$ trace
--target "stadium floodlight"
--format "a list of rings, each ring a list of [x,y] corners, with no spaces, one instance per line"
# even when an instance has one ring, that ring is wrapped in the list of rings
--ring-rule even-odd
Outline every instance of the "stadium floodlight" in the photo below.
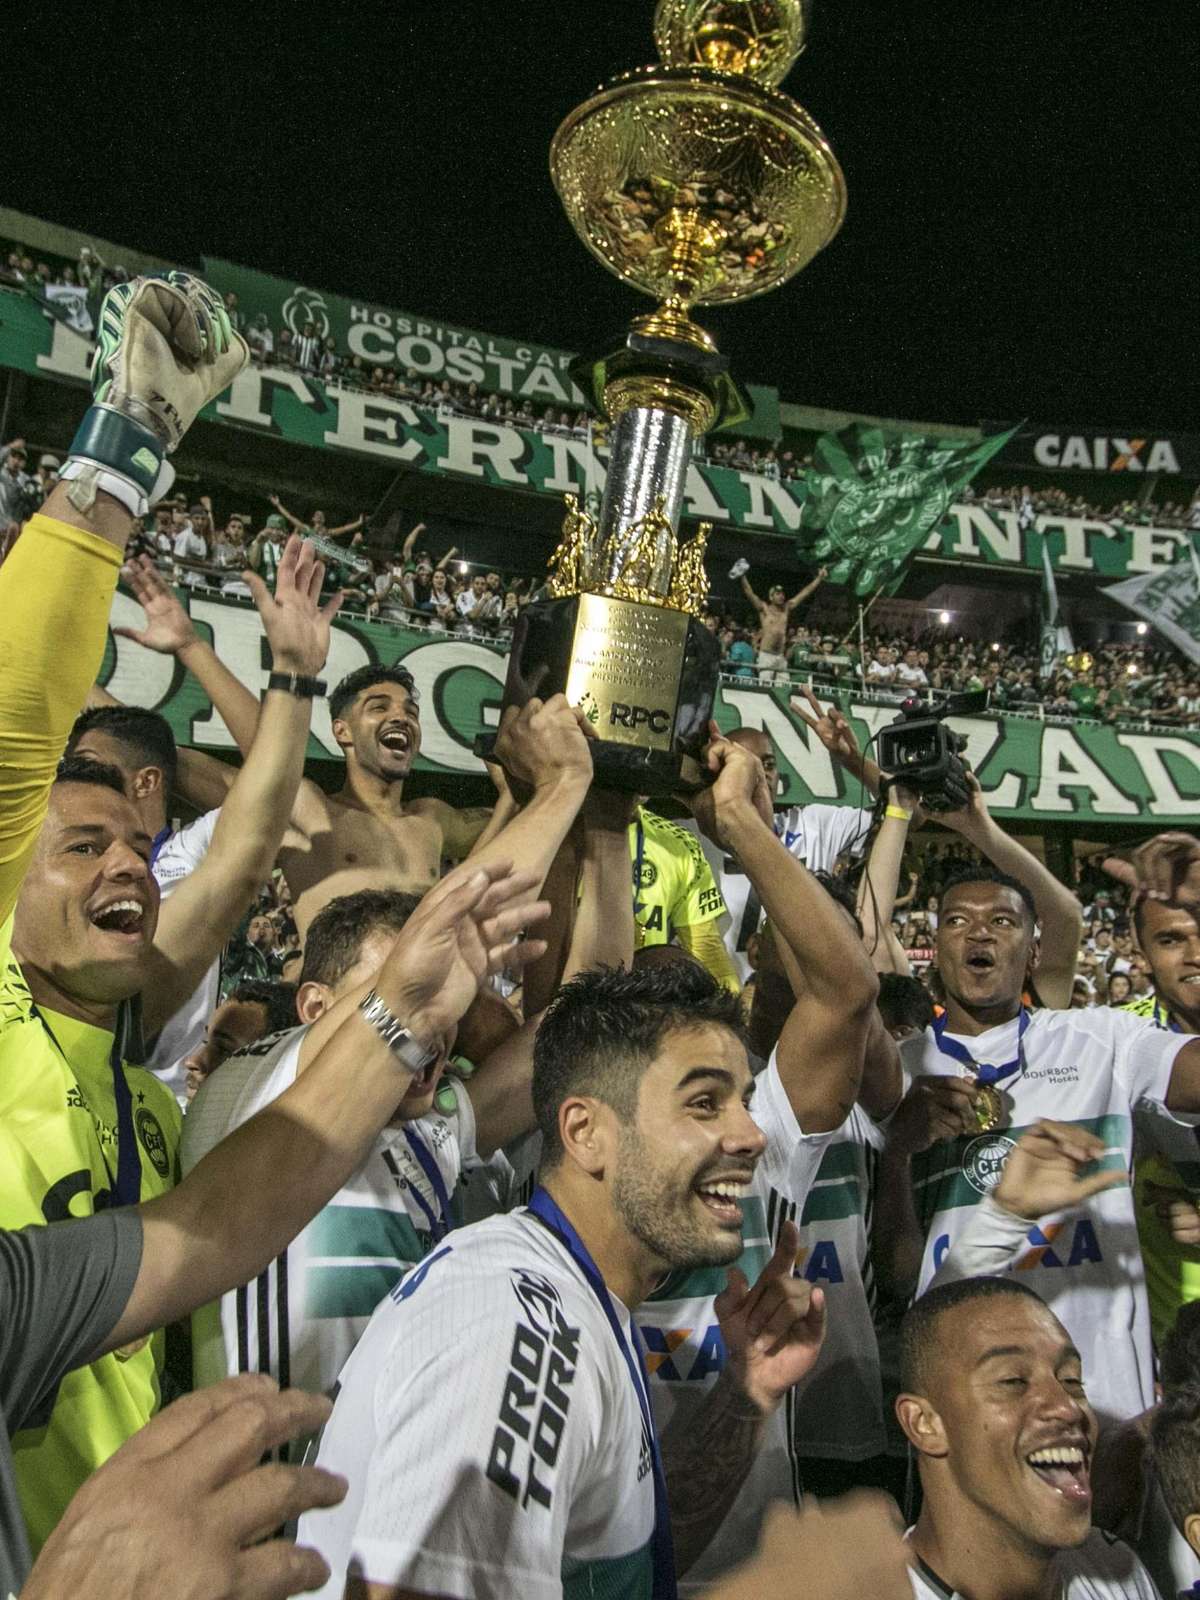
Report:
[[[945,610],[939,611],[939,621],[942,626],[946,626],[950,623],[951,617],[949,612]]]
[[[1136,631],[1139,636],[1145,636],[1148,632],[1148,623],[1141,621],[1136,624]]]

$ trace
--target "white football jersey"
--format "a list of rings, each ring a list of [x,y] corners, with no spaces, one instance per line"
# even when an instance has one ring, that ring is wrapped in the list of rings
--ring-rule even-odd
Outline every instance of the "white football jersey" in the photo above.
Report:
[[[182,1105],[186,1105],[184,1059],[203,1040],[207,1024],[217,1004],[221,967],[218,959],[206,972],[194,991],[160,1031],[145,1064],[176,1096]],[[183,828],[171,832],[153,856],[151,869],[163,901],[201,864],[207,854],[220,813],[218,809],[205,813]]]
[[[675,1417],[697,1411],[725,1366],[726,1353],[713,1301],[726,1286],[727,1269],[718,1267],[673,1274],[634,1312],[644,1343],[656,1424],[660,1438]],[[756,1079],[751,1114],[769,1141],[743,1206],[743,1252],[737,1264],[753,1285],[774,1249],[780,1226],[803,1208],[833,1134],[804,1136],[789,1105],[774,1059]],[[795,1394],[775,1411],[745,1482],[714,1538],[681,1583],[681,1592],[697,1591],[741,1561],[757,1544],[763,1519],[772,1501],[789,1500],[798,1503],[800,1488],[793,1451]]]
[[[790,852],[812,872],[831,872],[843,853],[854,859],[861,856],[874,812],[856,807],[812,804],[774,813],[774,830]],[[745,983],[751,972],[746,952],[749,939],[759,928],[763,919],[761,904],[747,876],[736,863],[701,833],[694,822],[679,824],[697,834],[727,908],[720,924],[722,936],[741,981]]]
[[[449,1226],[459,1221],[456,1191],[464,1154],[474,1154],[474,1118],[463,1084],[449,1078],[458,1106],[451,1116],[434,1110],[414,1122],[381,1130],[361,1168],[261,1275],[193,1315],[193,1369],[197,1388],[243,1370],[270,1372],[283,1384],[324,1392],[331,1388],[377,1306],[408,1268],[420,1261],[431,1247],[442,1204],[413,1141],[436,1166],[450,1204]],[[229,1060],[205,1080],[184,1120],[182,1163],[185,1174],[215,1145],[294,1083],[300,1048],[309,1029],[298,1028],[262,1041]]]
[[[1130,1170],[1134,1108],[1145,1103],[1167,1118],[1165,1103],[1174,1058],[1188,1037],[1161,1031],[1151,1021],[1105,1008],[1034,1012],[1024,1036],[1024,1071],[1003,1081],[1011,1125],[999,1131],[940,1141],[911,1162],[917,1218],[927,1237],[918,1290],[923,1293],[974,1206],[997,1185],[1004,1162],[1022,1132],[1042,1117],[1073,1123],[1098,1135],[1108,1149],[1105,1165]],[[1130,1418],[1154,1403],[1154,1377],[1148,1305],[1131,1188],[1124,1186],[1101,1193],[1067,1216],[1046,1218],[1029,1230],[1026,1247],[1010,1267],[1045,1299],[1079,1347],[1089,1397],[1102,1422]],[[908,1074],[958,1075],[963,1068],[938,1047],[932,1028],[899,1047]],[[1017,1057],[1017,1018],[979,1036],[958,1038],[977,1062],[1001,1064]]]
[[[1061,1600],[1159,1600],[1158,1592],[1136,1555],[1124,1543],[1093,1527],[1082,1547],[1059,1553],[1054,1564],[1060,1587],[1056,1592]],[[916,1600],[960,1600],[958,1592],[949,1588],[920,1558],[910,1569],[910,1579]]]
[[[860,1107],[855,1106],[846,1122],[831,1136],[801,1213],[801,1254],[798,1264],[805,1277],[824,1291],[827,1305],[826,1335],[817,1364],[795,1395],[793,1432],[796,1455],[801,1458],[861,1461],[885,1454],[886,1444],[879,1352],[874,1323],[874,1288],[868,1246],[876,1154],[883,1144],[882,1132]]]
[[[373,1582],[457,1600],[555,1600],[644,1600],[651,1593],[654,1495],[651,1451],[633,1381],[604,1310],[563,1245],[527,1210],[458,1229],[385,1297],[342,1374],[331,1418],[321,1437],[316,1463],[349,1479],[348,1495],[339,1506],[304,1514],[297,1539],[320,1550],[331,1570],[321,1600],[342,1600],[348,1569]],[[626,1340],[635,1337],[625,1306],[611,1299]]]

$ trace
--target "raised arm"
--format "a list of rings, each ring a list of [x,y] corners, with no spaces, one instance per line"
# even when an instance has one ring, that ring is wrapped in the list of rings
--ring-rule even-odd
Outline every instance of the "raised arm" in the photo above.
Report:
[[[308,1068],[282,1096],[216,1146],[172,1192],[141,1207],[144,1236],[142,1259],[133,1293],[105,1347],[117,1348],[214,1300],[227,1289],[252,1280],[360,1166],[373,1139],[392,1116],[412,1076],[357,1006],[351,1007]],[[488,975],[504,966],[518,967],[541,951],[537,941],[514,945],[514,935],[543,919],[547,908],[531,899],[530,875],[513,875],[500,864],[489,870],[457,869],[426,895],[398,938],[373,987],[385,1006],[425,1045],[448,1036]]]
[[[797,999],[778,1042],[777,1057],[779,1076],[801,1129],[808,1135],[838,1128],[858,1100],[866,1045],[874,1014],[879,984],[852,919],[773,833],[769,790],[759,760],[741,747],[717,739],[706,757],[717,781],[694,801],[697,818],[707,835],[732,853],[746,872],[770,922],[781,956],[793,958]]]
[[[863,754],[843,713],[834,704],[824,709],[817,698],[810,683],[788,700],[791,710],[812,730],[834,759],[849,773],[863,783],[873,798],[879,795],[882,774],[877,763]]]
[[[117,575],[133,516],[143,514],[174,478],[165,456],[175,449],[199,408],[228,384],[247,359],[247,351],[207,287],[183,273],[163,279],[138,279],[106,297],[92,379],[97,401],[84,415],[58,483],[41,511],[31,518],[0,570],[0,904],[0,920],[13,909],[47,807],[50,788],[71,727],[99,670]]]
[[[740,579],[740,585],[745,596],[760,614],[765,608],[764,603],[752,588],[747,576],[743,575]]]
[[[458,547],[452,545],[437,562],[435,570],[445,570],[449,563],[458,552]]]
[[[916,797],[897,787],[892,790],[891,798],[877,832],[858,887],[857,908],[863,931],[864,945],[877,972],[899,971],[907,975],[911,970],[907,957],[900,953],[902,965],[897,965],[894,943],[891,937],[891,920],[897,905],[897,889],[910,823],[917,806]]]
[[[583,825],[583,855],[573,929],[557,977],[558,984],[595,967],[629,967],[634,947],[634,919],[628,881],[628,843],[624,809],[619,803],[626,798],[592,790],[586,803]],[[477,1151],[485,1157],[532,1129],[536,1121],[530,1092],[534,1042],[541,1013],[529,1014],[522,1028],[489,1057],[470,1080],[469,1093],[475,1117]],[[573,873],[567,891],[574,901]]]
[[[300,533],[308,525],[298,518],[285,507],[279,497],[271,494],[269,501],[279,513],[286,519],[293,529]]]
[[[352,521],[334,528],[326,530],[328,537],[336,539],[348,533],[354,533],[365,525],[365,515],[361,514]]]
[[[206,858],[162,906],[143,1001],[147,1031],[154,1031],[176,1012],[217,956],[274,864],[302,774],[311,717],[311,698],[281,690],[267,690],[252,748],[227,795]],[[252,586],[277,671],[311,678],[319,672],[328,652],[330,624],[341,602],[337,595],[323,608],[318,605],[324,570],[309,543],[292,534],[281,560],[274,597],[256,577]]]
[[[1082,927],[1082,911],[1076,896],[1011,835],[1002,830],[989,813],[978,780],[972,772],[967,774],[972,793],[968,806],[960,811],[943,813],[938,820],[967,839],[991,863],[1023,884],[1032,894],[1040,926],[1040,954],[1035,980],[1040,1000],[1051,1009],[1069,1008]]]
[[[406,562],[411,559],[417,538],[426,529],[423,522],[415,525],[406,537],[403,544],[401,554],[402,560]]]
[[[123,576],[145,612],[146,623],[143,628],[118,627],[112,631],[158,653],[171,654],[196,678],[245,758],[255,742],[261,703],[221,660],[202,637],[173,589],[167,584],[147,557],[125,567]],[[291,823],[305,834],[324,826],[324,808],[316,786],[302,779],[292,811]],[[221,805],[237,771],[214,759],[180,749],[182,777],[185,755],[205,764],[199,771],[199,780],[216,793],[220,784],[222,796],[209,805]]]
[[[828,567],[822,566],[818,570],[815,576],[793,596],[786,601],[786,609],[789,614],[798,605],[810,597],[822,583],[827,575]]]

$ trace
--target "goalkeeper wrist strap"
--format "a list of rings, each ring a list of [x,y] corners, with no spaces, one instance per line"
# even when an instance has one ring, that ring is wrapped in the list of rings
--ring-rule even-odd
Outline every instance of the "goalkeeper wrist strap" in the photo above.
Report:
[[[76,432],[59,478],[70,484],[69,497],[74,508],[85,513],[92,509],[98,490],[113,496],[135,516],[145,515],[151,505],[163,497],[174,481],[174,468],[166,461],[163,442],[151,431],[106,403],[92,404]]]

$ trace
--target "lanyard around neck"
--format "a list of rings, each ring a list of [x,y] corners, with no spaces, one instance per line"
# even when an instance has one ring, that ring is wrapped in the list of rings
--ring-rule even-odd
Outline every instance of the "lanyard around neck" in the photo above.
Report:
[[[403,1126],[402,1132],[415,1158],[421,1167],[432,1189],[438,1208],[437,1214],[432,1210],[415,1186],[410,1186],[410,1191],[420,1208],[425,1214],[434,1244],[439,1243],[451,1229],[450,1202],[446,1186],[435,1159],[413,1124]]]
[[[937,1048],[944,1054],[969,1067],[982,1085],[994,1084],[1024,1071],[1024,1055],[1023,1040],[1031,1019],[1030,1009],[1022,1005],[1019,1015],[1016,1056],[1007,1062],[999,1064],[980,1063],[961,1042],[946,1035],[948,1016],[946,1012],[934,1021],[933,1028]]]
[[[117,1167],[114,1175],[101,1139],[97,1139],[110,1184],[111,1204],[117,1206],[136,1205],[140,1199],[141,1167],[134,1130],[131,1091],[124,1071],[124,1058],[131,1029],[135,1024],[130,1001],[122,1001],[119,1007],[110,1054],[117,1127]],[[94,1111],[67,1055],[40,1009],[35,1004],[32,1009],[70,1074],[96,1127],[102,1126]]]
[[[655,1514],[653,1541],[653,1600],[674,1600],[677,1594],[674,1555],[665,1477],[649,1399],[647,1378],[640,1344],[632,1327],[628,1340],[612,1303],[612,1297],[593,1258],[572,1224],[546,1190],[538,1186],[529,1200],[528,1210],[567,1250],[603,1311],[622,1355],[637,1397],[645,1437],[649,1444],[653,1471]]]
[[[633,886],[633,914],[636,921],[642,909],[640,892],[642,871],[644,857],[645,841],[643,825],[639,817],[636,823],[636,849],[634,865]]]

